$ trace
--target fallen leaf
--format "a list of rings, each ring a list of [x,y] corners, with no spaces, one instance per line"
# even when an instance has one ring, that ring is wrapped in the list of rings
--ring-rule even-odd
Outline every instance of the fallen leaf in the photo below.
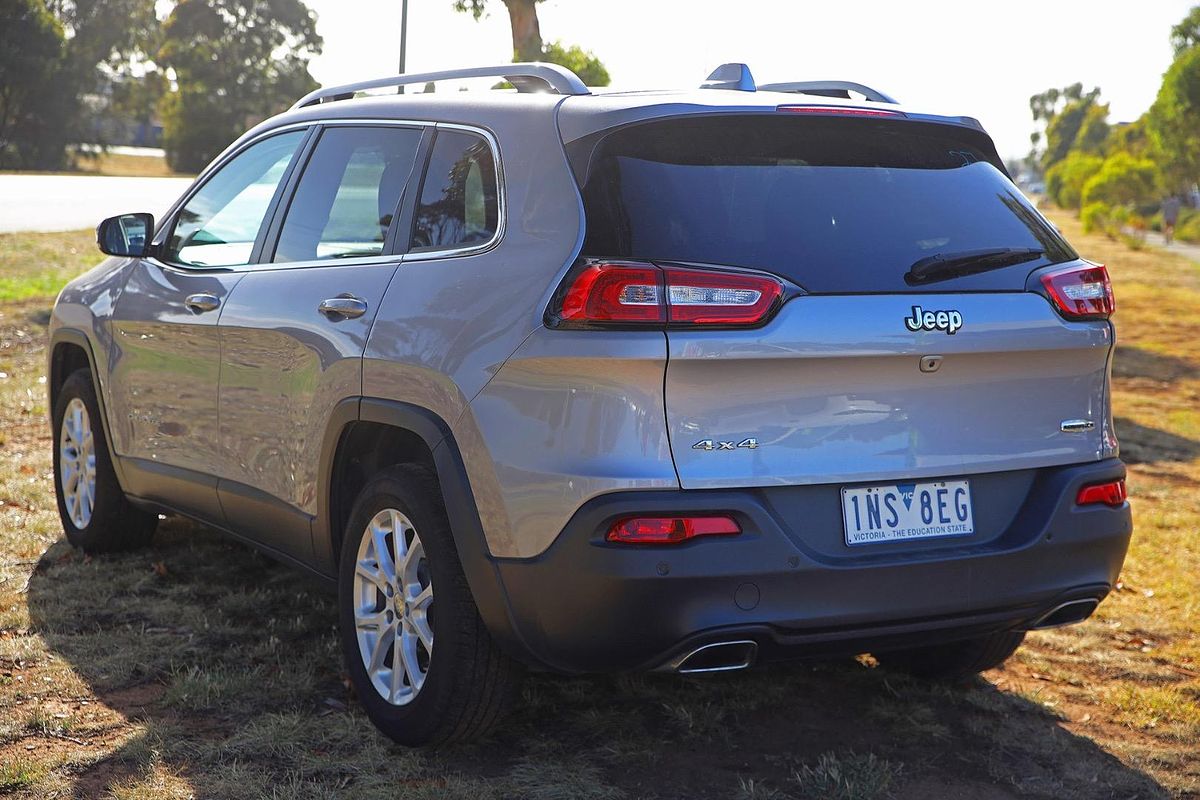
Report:
[[[168,570],[165,562],[159,561],[152,564],[154,572],[161,577],[166,577],[168,574]]]

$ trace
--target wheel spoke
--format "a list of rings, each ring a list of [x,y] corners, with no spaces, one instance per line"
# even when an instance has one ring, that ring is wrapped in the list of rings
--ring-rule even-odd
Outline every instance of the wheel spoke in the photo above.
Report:
[[[396,634],[395,626],[391,625],[382,629],[376,638],[367,667],[370,674],[374,676],[385,666],[384,661],[390,645],[395,644]]]
[[[395,578],[396,567],[386,540],[389,532],[376,523],[371,526],[371,533],[375,559],[384,578],[389,581]]]
[[[386,609],[378,611],[365,611],[359,608],[355,614],[355,623],[357,628],[361,630],[368,630],[383,631],[387,623],[386,615],[387,613]]]
[[[386,581],[386,576],[384,575],[377,562],[360,560],[356,564],[356,575],[380,591],[383,591]]]
[[[417,637],[405,630],[399,637],[399,648],[410,685],[414,693],[420,689],[424,681],[425,676],[419,666],[416,649]]]

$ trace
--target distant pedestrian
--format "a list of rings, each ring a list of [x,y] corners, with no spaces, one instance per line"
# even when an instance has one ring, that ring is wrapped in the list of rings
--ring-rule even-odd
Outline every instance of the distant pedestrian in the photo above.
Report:
[[[1181,200],[1176,196],[1172,195],[1164,200],[1162,205],[1163,223],[1163,232],[1165,243],[1169,246],[1172,242],[1181,207]]]

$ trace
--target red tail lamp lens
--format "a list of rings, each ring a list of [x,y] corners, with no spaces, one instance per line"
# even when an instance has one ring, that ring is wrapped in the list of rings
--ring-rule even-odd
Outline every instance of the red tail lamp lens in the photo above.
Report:
[[[753,326],[762,323],[775,309],[783,293],[783,283],[769,276],[722,270],[667,268],[644,262],[591,263],[573,275],[563,295],[556,322],[567,327],[611,324],[661,326],[668,324],[687,325]]]
[[[1115,310],[1115,299],[1108,273],[1104,265],[1086,265],[1069,267],[1042,275],[1041,280],[1053,303],[1063,317],[1073,320],[1108,318]]]
[[[563,301],[560,317],[565,322],[601,322],[618,323],[661,322],[666,318],[662,294],[662,271],[652,265],[628,264],[593,264],[579,272],[567,291]]]
[[[736,535],[741,533],[740,525],[730,516],[712,516],[680,517],[632,517],[619,520],[610,527],[606,537],[607,541],[631,544],[675,544],[701,536],[724,535]]]
[[[1114,507],[1119,507],[1127,501],[1127,492],[1124,479],[1114,481],[1082,487],[1078,493],[1076,503],[1081,506],[1087,505],[1102,504]]]

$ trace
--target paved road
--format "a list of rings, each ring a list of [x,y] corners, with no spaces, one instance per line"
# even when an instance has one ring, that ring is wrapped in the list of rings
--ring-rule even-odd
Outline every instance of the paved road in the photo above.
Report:
[[[1146,234],[1147,240],[1150,244],[1184,256],[1191,259],[1195,262],[1200,263],[1200,245],[1181,242],[1177,240],[1173,241],[1170,245],[1166,245],[1163,237],[1161,234],[1151,231]]]
[[[186,178],[155,178],[58,175],[0,175],[0,232],[73,230],[93,227],[103,218],[124,212],[151,212],[157,217],[165,212],[192,181]]]

